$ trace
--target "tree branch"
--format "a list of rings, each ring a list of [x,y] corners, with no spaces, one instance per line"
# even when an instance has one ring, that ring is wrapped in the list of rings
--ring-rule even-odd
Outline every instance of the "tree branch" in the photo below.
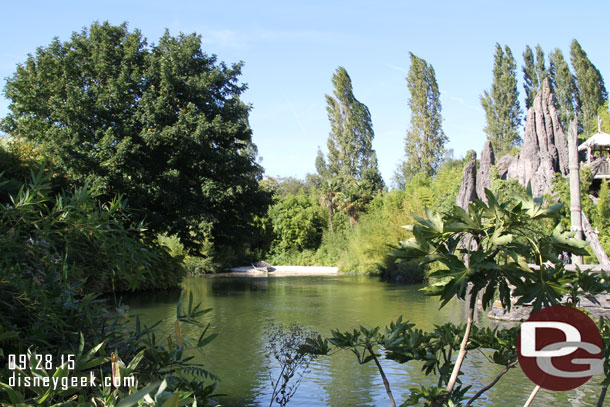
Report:
[[[445,401],[449,398],[457,381],[459,373],[467,352],[467,346],[472,325],[474,318],[474,312],[477,296],[471,287],[467,323],[464,335],[461,343],[459,352],[451,375],[446,388],[447,394],[434,401],[431,407],[441,407]]]
[[[599,407],[603,407],[603,402],[604,400],[608,389],[608,385],[606,385],[602,387],[602,390],[596,406]]]
[[[486,386],[479,390],[474,396],[469,399],[465,405],[466,407],[471,405],[472,402],[478,398],[484,393],[495,385],[501,378],[504,375],[513,367],[518,364],[518,360],[515,360],[515,361],[506,366],[496,377],[493,381]]]
[[[395,401],[392,394],[389,383],[383,370],[378,359],[373,350],[371,346],[367,346],[367,350],[368,350],[377,366],[381,376],[392,407],[396,407]]]
[[[532,392],[523,407],[529,407],[533,401],[539,390],[540,390],[541,386],[537,385]]]
[[[474,318],[474,311],[477,297],[476,293],[473,293],[473,289],[471,289],[470,296],[470,302],[468,312],[468,316],[466,328],[460,347],[460,350],[457,357],[455,365],[448,383],[446,389],[447,393],[451,393],[457,381],[458,376],[462,365],[464,360],[467,353],[467,346],[469,339],[469,337]]]

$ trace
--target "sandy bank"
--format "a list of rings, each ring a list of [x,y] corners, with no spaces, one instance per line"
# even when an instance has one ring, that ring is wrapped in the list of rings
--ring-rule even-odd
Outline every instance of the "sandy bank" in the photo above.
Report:
[[[268,273],[259,271],[250,266],[242,267],[232,268],[230,273],[222,273],[223,275],[230,276],[255,276],[263,277],[300,276],[337,275],[338,273],[338,267],[318,266],[293,266],[286,265],[282,266],[273,266],[272,270]]]

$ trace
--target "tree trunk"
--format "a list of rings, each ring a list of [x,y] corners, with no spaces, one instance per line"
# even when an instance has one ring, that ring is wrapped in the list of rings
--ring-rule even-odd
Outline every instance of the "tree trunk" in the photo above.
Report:
[[[606,252],[601,244],[597,235],[593,229],[584,212],[582,212],[581,215],[583,230],[586,237],[589,242],[592,249],[598,260],[599,264],[604,265],[610,265],[610,261]]]
[[[351,230],[353,230],[355,225],[358,221],[359,220],[358,213],[354,210],[350,210],[349,212],[348,210],[350,226]]]
[[[582,214],[580,194],[579,163],[577,144],[577,124],[575,119],[570,124],[568,133],[569,161],[570,201],[571,205],[570,209],[571,213],[571,230],[576,232],[575,238],[583,241],[582,222],[581,214]],[[572,263],[579,265],[583,265],[583,260],[582,256],[572,256]]]

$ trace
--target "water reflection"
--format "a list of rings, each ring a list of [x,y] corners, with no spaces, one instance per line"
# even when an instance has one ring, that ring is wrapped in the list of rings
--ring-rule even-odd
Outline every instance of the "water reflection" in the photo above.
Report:
[[[249,278],[245,277],[239,278],[231,278],[228,281],[228,277],[220,278],[216,278],[210,277],[209,280],[210,280],[209,285],[214,296],[236,296],[258,291],[267,291],[269,278]]]
[[[184,283],[185,289],[193,293],[195,301],[214,310],[205,316],[215,332],[220,332],[218,338],[209,345],[201,359],[207,368],[222,379],[217,391],[230,395],[221,400],[222,406],[260,406],[269,405],[271,391],[268,370],[269,363],[264,354],[266,340],[264,333],[269,319],[286,324],[297,322],[309,329],[328,335],[332,329],[350,330],[361,325],[368,327],[384,326],[401,315],[425,330],[432,330],[435,324],[464,322],[466,313],[464,303],[452,302],[440,310],[438,299],[423,296],[417,287],[393,285],[362,276],[308,277],[247,278],[189,278]],[[374,364],[358,365],[355,356],[348,351],[317,359],[310,368],[289,406],[388,406],[387,395]],[[481,399],[479,406],[503,406],[522,405],[534,386],[521,372],[519,368],[515,368]],[[420,363],[399,364],[388,360],[382,361],[398,404],[408,398],[410,388],[422,385],[435,385],[435,377],[422,374]],[[178,296],[175,291],[152,296],[148,294],[132,297],[127,300],[132,312],[143,312],[150,321],[165,317],[173,321]],[[491,381],[502,368],[487,361],[488,356],[476,351],[469,354],[464,367],[463,381],[473,385],[477,390]],[[594,406],[600,386],[589,384],[574,392],[556,393],[541,391],[535,403],[563,405]],[[490,323],[482,313],[478,317],[484,325]],[[198,335],[194,329],[191,334]]]

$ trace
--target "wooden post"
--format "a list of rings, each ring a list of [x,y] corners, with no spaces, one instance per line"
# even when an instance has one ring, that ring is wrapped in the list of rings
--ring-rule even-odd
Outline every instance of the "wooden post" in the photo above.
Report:
[[[569,127],[568,138],[570,185],[570,201],[571,205],[570,209],[571,213],[571,230],[576,232],[575,237],[580,240],[583,240],[580,192],[579,165],[577,138],[577,122],[575,118],[571,122]],[[583,265],[583,260],[582,256],[572,256],[572,264]]]

